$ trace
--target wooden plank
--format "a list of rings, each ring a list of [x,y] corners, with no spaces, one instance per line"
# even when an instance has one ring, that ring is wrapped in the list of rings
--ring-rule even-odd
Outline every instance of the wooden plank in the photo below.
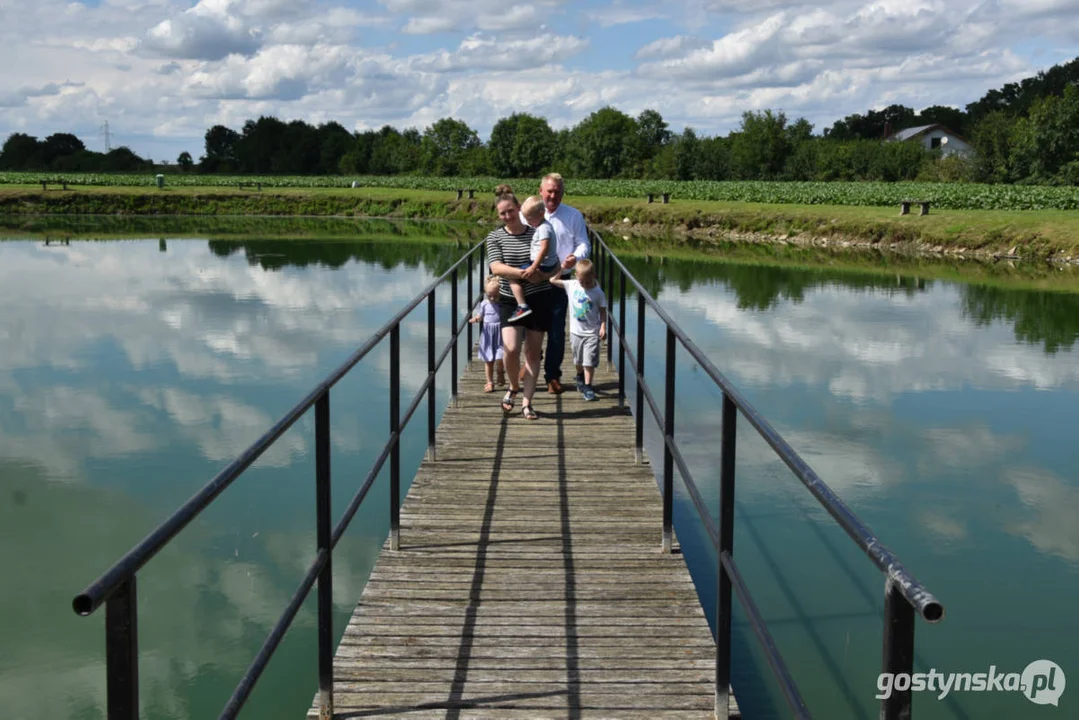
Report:
[[[661,553],[662,501],[651,466],[634,464],[633,417],[616,403],[616,375],[605,367],[597,372],[598,402],[586,403],[570,384],[560,397],[538,391],[533,402],[541,419],[530,423],[517,412],[507,416],[497,407],[503,391],[483,394],[483,366],[477,363],[461,375],[457,405],[447,409],[436,435],[436,461],[423,461],[401,507],[401,550],[391,550],[387,539],[343,635],[334,660],[334,706],[336,718],[376,717],[514,719],[615,717],[652,720],[713,717],[715,648],[706,619],[682,556]],[[307,716],[318,717],[317,696]],[[563,377],[572,378],[575,371],[567,364]],[[731,717],[740,717],[732,696]]]

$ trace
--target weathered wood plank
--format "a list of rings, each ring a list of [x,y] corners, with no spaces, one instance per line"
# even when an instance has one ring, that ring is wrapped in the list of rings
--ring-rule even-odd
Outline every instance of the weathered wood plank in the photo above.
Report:
[[[503,391],[482,393],[482,365],[477,364],[462,375],[457,406],[447,409],[436,436],[436,461],[424,460],[401,507],[401,550],[391,550],[387,539],[335,654],[335,718],[406,716],[410,718],[625,718],[713,718],[715,645],[682,556],[661,553],[662,502],[651,466],[634,464],[632,416],[615,402],[616,377],[604,367],[597,373],[600,401],[586,404],[571,385],[558,397],[540,391],[533,401],[541,420],[529,423],[517,411],[506,417],[497,407]],[[308,717],[318,717],[317,696]],[[740,717],[732,701],[731,717]]]

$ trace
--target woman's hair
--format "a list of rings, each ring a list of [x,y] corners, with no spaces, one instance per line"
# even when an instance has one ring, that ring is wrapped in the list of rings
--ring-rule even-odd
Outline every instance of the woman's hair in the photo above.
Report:
[[[500,280],[498,276],[493,275],[489,275],[486,280],[484,284],[485,291],[488,292],[493,288],[498,289],[500,286]]]
[[[513,193],[511,186],[507,184],[500,184],[495,188],[494,193],[496,197],[500,197],[504,195]]]
[[[512,191],[509,191],[498,195],[496,199],[496,206],[502,202],[507,200],[512,202],[515,206],[519,207],[520,203]]]

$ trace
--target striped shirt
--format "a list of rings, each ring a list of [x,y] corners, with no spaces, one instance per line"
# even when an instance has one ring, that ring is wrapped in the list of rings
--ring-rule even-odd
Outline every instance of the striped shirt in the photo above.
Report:
[[[521,234],[512,234],[503,226],[491,232],[486,238],[487,260],[489,265],[496,262],[501,262],[513,268],[518,268],[531,263],[531,241],[534,230],[526,224],[524,230]],[[551,286],[549,280],[545,280],[535,285],[526,281],[521,282],[526,297],[539,292],[550,290]],[[508,279],[500,278],[500,296],[512,302],[513,296]]]

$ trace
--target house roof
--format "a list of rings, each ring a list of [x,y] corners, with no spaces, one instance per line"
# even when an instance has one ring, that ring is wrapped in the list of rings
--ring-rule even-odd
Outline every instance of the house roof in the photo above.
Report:
[[[969,142],[962,136],[941,124],[937,123],[933,124],[913,127],[900,130],[885,138],[890,141],[906,141],[918,136],[925,132],[936,129],[941,130],[949,135],[965,142]]]
[[[889,139],[900,141],[905,141],[931,129],[939,127],[942,129],[947,130],[948,129],[936,124],[930,124],[932,125],[927,125],[908,128],[898,131],[892,134]]]

